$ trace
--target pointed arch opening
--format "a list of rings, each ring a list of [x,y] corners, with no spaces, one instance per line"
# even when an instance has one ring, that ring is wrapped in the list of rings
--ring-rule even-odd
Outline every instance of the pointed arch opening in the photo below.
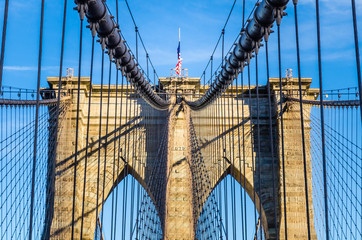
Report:
[[[253,204],[258,201],[259,198],[256,193],[252,193],[252,195],[244,189],[242,185],[230,174],[225,174],[217,183],[205,202],[198,220],[196,232],[196,239],[224,239],[256,239],[266,239],[266,233],[261,220],[257,204]]]
[[[108,195],[98,217],[96,229],[94,235],[94,239],[162,239],[163,235],[163,230],[158,211],[154,203],[154,200],[147,190],[145,189],[144,185],[139,182],[138,178],[130,174],[129,174],[120,181],[116,183],[112,190]]]

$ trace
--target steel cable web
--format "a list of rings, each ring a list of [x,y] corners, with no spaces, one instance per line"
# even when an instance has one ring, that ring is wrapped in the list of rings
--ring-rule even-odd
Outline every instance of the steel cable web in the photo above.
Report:
[[[302,94],[296,0],[295,7],[299,94],[288,94],[282,89],[280,39],[279,26],[288,0],[266,0],[258,3],[253,17],[242,31],[228,58],[224,58],[224,28],[219,39],[222,45],[222,69],[204,95],[198,94],[198,100],[194,102],[184,100],[190,106],[183,106],[186,111],[192,188],[193,222],[196,239],[248,239],[251,235],[256,239],[287,237],[287,228],[285,184],[283,131],[288,132],[289,125],[283,126],[283,114],[287,125],[290,118],[301,119],[300,126],[294,130],[302,132],[306,207],[306,230],[312,239],[316,228],[318,237],[336,239],[358,239],[362,234],[361,164],[362,154],[360,106],[360,91],[340,90],[322,91],[321,59],[319,55],[320,93],[319,100],[305,100]],[[81,74],[82,37],[80,37],[79,68],[77,87],[70,96],[58,87],[57,91],[40,89],[42,41],[40,41],[37,90],[30,93],[26,90],[0,87],[2,94],[9,95],[0,99],[1,132],[0,145],[0,215],[0,239],[49,238],[51,223],[53,217],[54,191],[58,191],[54,185],[57,148],[64,120],[69,124],[76,123],[74,153],[69,159],[75,159],[67,176],[75,176],[72,180],[72,221],[65,223],[66,216],[59,216],[59,224],[66,224],[67,231],[71,229],[72,239],[78,237],[79,221],[81,238],[88,231],[82,224],[88,213],[87,199],[90,189],[98,189],[92,193],[97,199],[91,221],[95,227],[94,238],[100,239],[108,238],[103,230],[107,223],[105,208],[108,198],[111,203],[110,240],[115,239],[121,235],[122,239],[162,239],[165,230],[167,211],[167,180],[171,170],[168,166],[170,134],[178,130],[172,125],[175,117],[169,101],[156,93],[149,83],[148,63],[152,65],[130,10],[136,29],[136,53],[135,60],[103,0],[76,0],[81,19],[87,17],[92,33],[92,48],[90,89],[92,89],[94,42],[97,33],[102,47],[102,69],[99,102],[92,103],[92,90],[88,92],[88,102],[82,103],[79,99],[85,99],[80,90]],[[258,54],[263,37],[266,43],[266,72],[269,80],[268,38],[275,20],[278,26],[279,93],[269,81],[266,88],[259,85]],[[83,139],[78,131],[82,113],[81,105],[85,105],[87,115],[85,148],[78,149],[78,138]],[[147,56],[147,75],[138,65],[138,39],[142,44]],[[64,13],[59,85],[62,85],[62,71],[65,17]],[[312,158],[312,179],[306,177],[308,158]],[[71,104],[71,99],[77,105],[72,111],[76,117],[65,118]],[[255,88],[251,86],[254,70],[250,65],[255,53]],[[276,196],[280,190],[279,200],[284,199],[284,219],[279,218],[283,209]],[[271,205],[268,213],[271,218],[265,220],[264,203]],[[281,173],[273,172],[280,166],[273,161],[279,157],[282,165]],[[93,135],[91,128],[94,115],[98,122]],[[308,194],[313,195],[313,205],[309,208]],[[248,76],[248,89],[244,88],[244,74]],[[91,104],[97,104],[100,113],[94,113]],[[210,62],[212,77],[214,64],[212,55]],[[85,166],[84,171],[76,172],[77,166]],[[308,190],[309,180],[313,186],[313,193]],[[91,179],[89,171],[94,171],[97,176]],[[281,147],[282,154],[277,157],[277,147]],[[78,191],[76,184],[80,177],[82,181]],[[269,176],[270,186],[262,181]],[[115,92],[111,85],[114,78],[116,82]],[[105,76],[109,77],[107,86],[103,83]],[[119,95],[119,73],[121,77],[121,87]],[[57,236],[63,238],[67,233],[61,233]],[[280,227],[283,222],[285,227],[283,233]],[[81,210],[76,209],[75,205],[82,205]],[[124,80],[132,83],[123,86]],[[109,65],[108,75],[104,67]],[[44,11],[44,0],[42,4],[42,16]],[[1,59],[5,51],[2,47]],[[4,62],[0,59],[0,69]],[[32,99],[28,99],[29,94],[33,94]],[[236,188],[238,180],[241,188]],[[120,188],[121,198],[117,197]],[[245,65],[248,73],[243,72]],[[265,170],[266,165],[273,166]],[[111,185],[110,192],[105,191]],[[246,179],[247,173],[252,178]],[[328,94],[332,99],[327,101]]]
[[[284,11],[289,0],[265,0],[260,3],[257,3],[258,6],[254,13],[253,19],[249,21],[246,27],[242,30],[238,41],[229,53],[229,57],[225,58],[225,64],[222,58],[222,69],[216,77],[205,95],[200,99],[194,102],[186,101],[187,104],[194,110],[200,110],[212,102],[224,92],[227,88],[238,76],[239,72],[243,72],[244,67],[249,64],[254,52],[257,54],[261,46],[261,42],[263,38],[267,40],[272,32],[271,28],[272,28],[274,21],[280,22],[284,15]]]
[[[360,126],[359,107],[347,107],[333,106],[335,107],[324,106],[325,118],[324,130],[325,134],[326,168],[327,185],[326,190],[328,194],[328,211],[326,212],[323,201],[325,201],[323,183],[322,160],[322,142],[320,134],[321,128],[320,114],[321,108],[319,105],[313,105],[310,115],[311,136],[312,146],[312,170],[314,179],[313,184],[313,199],[315,214],[316,229],[319,237],[324,238],[328,233],[331,239],[345,238],[348,239],[358,239],[362,234],[361,223],[362,207],[361,191],[362,187],[360,181],[362,173],[362,167],[361,162],[362,156],[361,141],[360,134],[362,130]],[[330,227],[328,232],[325,232],[326,224],[324,220],[324,214],[327,214]],[[309,112],[305,109],[304,115],[309,117]]]
[[[0,154],[1,158],[1,167],[0,171],[1,179],[1,214],[0,233],[2,239],[22,239],[30,237],[28,227],[29,223],[31,186],[28,178],[33,170],[32,165],[32,158],[34,143],[32,140],[34,138],[35,118],[35,104],[22,106],[14,105],[0,104],[1,128]],[[64,117],[70,103],[68,98],[68,101],[61,101],[59,106],[54,102],[50,104],[39,106],[37,149],[37,166],[35,170],[34,206],[33,211],[34,217],[32,237],[38,239],[42,238],[43,230],[43,221],[50,221],[48,213],[50,205],[46,205],[45,201],[52,193],[49,191],[47,179],[52,173],[52,165],[50,163],[55,153],[57,139],[53,136],[57,136],[56,119],[59,119],[58,125],[63,126]],[[26,101],[28,94],[17,94],[25,91],[18,89],[12,93],[22,98]],[[58,137],[62,136],[60,131]]]
[[[107,48],[110,59],[114,61],[118,70],[122,69],[122,73],[128,76],[128,80],[136,90],[144,99],[146,101],[154,107],[161,110],[165,110],[169,107],[170,103],[159,96],[153,91],[151,86],[142,72],[127,46],[123,38],[120,33],[118,26],[114,21],[112,16],[108,13],[107,5],[101,0],[76,0],[77,8],[81,19],[87,17],[93,37],[98,34],[100,43],[103,49]]]

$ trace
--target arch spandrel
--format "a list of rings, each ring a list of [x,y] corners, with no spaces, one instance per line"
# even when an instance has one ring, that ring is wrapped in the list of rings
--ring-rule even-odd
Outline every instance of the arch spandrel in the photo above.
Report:
[[[255,206],[261,217],[261,222],[267,238],[275,236],[276,229],[275,222],[273,194],[273,178],[272,173],[274,172],[276,181],[278,181],[278,158],[276,149],[271,157],[270,145],[269,124],[263,116],[267,116],[268,110],[266,97],[259,99],[260,110],[256,112],[257,104],[258,104],[252,92],[250,99],[248,95],[244,95],[244,100],[240,98],[226,98],[222,101],[218,100],[211,106],[201,112],[196,112],[191,115],[198,136],[200,151],[204,159],[209,174],[212,180],[212,190],[229,174],[240,184],[244,187],[244,176],[245,178],[245,190],[253,201]],[[209,114],[217,119],[211,122],[203,118]],[[279,190],[279,184],[275,184],[275,192],[277,197]],[[260,152],[258,149],[258,130],[260,133]],[[276,203],[276,207],[277,215],[279,212],[279,203]],[[222,112],[218,111],[221,107],[225,107]],[[261,185],[259,187],[259,172],[260,174]],[[261,211],[259,205],[260,197],[261,195]],[[272,161],[274,158],[274,170],[272,167]],[[260,116],[257,122],[257,112]],[[227,117],[223,121],[220,119]],[[244,165],[245,167],[245,176],[244,173]],[[254,198],[254,190],[255,192],[255,201]],[[259,129],[257,123],[259,122]]]
[[[103,198],[104,202],[115,187],[130,173],[137,180],[147,192],[157,208],[165,203],[157,202],[156,198],[163,199],[159,195],[159,189],[155,187],[153,174],[156,168],[156,175],[160,177],[166,173],[158,172],[158,165],[163,161],[159,161],[159,144],[163,136],[167,136],[167,132],[160,134],[167,126],[167,111],[161,111],[155,110],[130,90],[123,89],[123,98],[120,92],[116,101],[114,88],[111,88],[108,117],[110,121],[107,121],[107,94],[103,93],[102,108],[102,114],[101,139],[99,139],[100,90],[98,85],[93,85],[89,136],[85,193],[84,200],[83,239],[93,239],[96,223],[97,188],[98,188],[98,215],[101,211]],[[59,151],[57,156],[54,204],[54,215],[50,232],[51,239],[66,239],[70,238],[72,219],[73,183],[74,173],[74,153],[76,101],[73,101],[66,114],[58,147]],[[86,131],[88,111],[88,104],[85,104],[89,89],[84,85],[81,92],[81,97],[84,103],[80,105],[79,131],[78,148],[79,153],[77,161],[75,214],[75,238],[79,237],[81,222],[82,210],[86,144]],[[115,114],[115,104],[117,100],[117,118]],[[106,85],[103,91],[107,90]],[[99,183],[97,187],[97,178]]]

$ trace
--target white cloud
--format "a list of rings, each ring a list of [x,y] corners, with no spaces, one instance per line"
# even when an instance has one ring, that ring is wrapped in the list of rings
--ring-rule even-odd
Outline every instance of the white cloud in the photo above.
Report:
[[[4,70],[13,71],[36,71],[39,69],[35,66],[4,66]],[[42,67],[42,70],[53,70],[59,68],[58,66],[46,66]]]
[[[4,70],[15,71],[34,71],[38,69],[35,67],[19,66],[4,66]]]

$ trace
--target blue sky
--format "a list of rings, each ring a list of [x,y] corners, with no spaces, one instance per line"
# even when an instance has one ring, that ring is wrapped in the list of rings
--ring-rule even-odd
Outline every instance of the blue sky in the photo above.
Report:
[[[211,55],[233,2],[233,0],[207,0],[202,1],[188,0],[181,1],[167,0],[128,0],[145,44],[159,76],[170,76],[170,71],[177,63],[178,28],[181,27],[181,52],[183,60],[183,67],[189,69],[189,76],[200,77]],[[3,84],[9,86],[36,89],[40,10],[41,0],[10,0],[9,16],[5,58]],[[333,89],[357,86],[357,81],[350,0],[321,0],[322,44],[324,89]],[[44,43],[41,82],[42,88],[47,86],[46,77],[53,76],[58,76],[60,55],[63,0],[48,0],[45,5]],[[302,65],[302,77],[310,77],[314,79],[312,86],[318,88],[315,9],[314,0],[301,0],[299,7],[300,41]],[[67,66],[73,68],[77,76],[79,39],[79,15],[73,10],[74,4],[72,0],[68,0],[68,9],[65,48],[66,46],[63,74],[65,75]],[[296,57],[293,7],[290,2],[287,9],[288,16],[283,18],[281,29],[282,33],[282,69],[292,68],[296,77]],[[238,0],[226,30],[225,41],[225,48],[229,49],[241,29],[242,1]],[[119,0],[119,13],[120,27],[130,46],[135,52],[135,38],[134,27],[124,1]],[[270,77],[278,77],[277,37],[274,33],[270,38]],[[89,29],[84,29],[84,44],[82,76],[89,76],[90,49],[91,41]],[[265,63],[265,47],[259,52],[260,84],[266,84]],[[96,45],[96,50],[94,83],[100,83],[100,46]],[[359,29],[359,38],[362,43],[362,1],[357,0],[357,17]],[[246,16],[248,16],[256,1],[246,0]],[[219,65],[221,57],[221,49],[217,48],[214,66]],[[107,0],[111,11],[115,15],[115,0]],[[140,62],[145,69],[145,53],[140,49]],[[0,12],[3,12],[5,0],[0,0]],[[253,74],[255,66],[253,59],[251,66]],[[0,18],[1,28],[3,23]],[[209,68],[207,72],[209,78]]]
[[[233,0],[181,1],[150,0],[148,1],[134,0],[129,2],[142,37],[159,76],[170,76],[170,69],[174,67],[177,61],[178,28],[181,27],[181,51],[184,67],[189,69],[189,76],[200,77],[210,57],[231,7]],[[321,14],[323,54],[323,72],[325,89],[331,89],[357,86],[350,0],[321,0]],[[10,6],[8,32],[5,60],[4,85],[35,88],[37,69],[37,58],[39,34],[40,6],[40,0],[10,0]],[[59,68],[60,43],[63,1],[46,1],[45,8],[43,67],[41,85],[46,86],[46,76],[58,76]],[[299,10],[301,55],[302,61],[302,77],[314,77],[313,87],[318,87],[317,80],[317,62],[315,9],[313,0],[300,1]],[[66,67],[72,67],[77,74],[79,39],[79,18],[77,13],[71,9],[74,7],[73,1],[68,1],[68,13],[66,34],[64,72]],[[282,20],[282,52],[283,64],[282,69],[293,68],[296,76],[296,59],[293,6],[290,2],[287,9],[288,16]],[[134,28],[124,0],[119,2],[120,28],[131,48],[135,52],[135,37]],[[229,49],[241,27],[242,1],[238,0],[226,30],[225,41],[225,49]],[[270,38],[270,77],[278,77],[276,41],[278,37],[274,33]],[[89,76],[90,44],[91,44],[90,31],[86,28],[84,32],[83,76]],[[266,83],[265,68],[265,49],[260,51],[260,83]],[[94,82],[99,83],[100,57],[100,47],[96,45],[95,76]],[[255,2],[246,0],[246,15],[248,16]],[[215,55],[215,66],[219,64],[222,50],[218,48]],[[139,50],[140,62],[145,69],[145,53]],[[115,1],[106,1],[115,16]],[[357,13],[362,12],[362,5],[361,1],[357,1]],[[357,16],[359,26],[362,26],[362,15]],[[4,0],[0,0],[0,11],[3,11]],[[362,33],[360,29],[358,38],[362,39]]]

